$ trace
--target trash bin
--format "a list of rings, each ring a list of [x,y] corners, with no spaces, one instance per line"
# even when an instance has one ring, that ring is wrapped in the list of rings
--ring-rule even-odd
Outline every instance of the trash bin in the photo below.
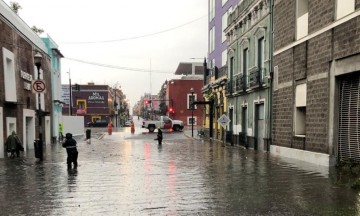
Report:
[[[42,143],[41,144],[39,139],[35,139],[37,140],[34,140],[34,146],[35,158],[39,158],[42,162],[43,158],[43,154]]]
[[[88,129],[86,131],[86,139],[91,139],[91,131],[92,130]]]

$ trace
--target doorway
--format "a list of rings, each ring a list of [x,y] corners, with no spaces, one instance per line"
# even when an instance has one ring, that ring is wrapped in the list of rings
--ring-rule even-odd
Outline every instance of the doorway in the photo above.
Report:
[[[255,107],[255,131],[256,145],[256,149],[263,151],[265,150],[264,145],[264,122],[265,124],[264,117],[264,104],[257,104]]]
[[[339,111],[339,118],[338,141],[338,156],[340,161],[351,160],[356,162],[360,161],[360,117],[359,113],[360,107],[360,77],[357,72],[344,77],[340,80]]]
[[[247,118],[248,114],[247,115],[248,109],[247,111],[247,106],[243,106],[245,107],[242,107],[242,111],[241,124],[242,131],[240,136],[240,140],[241,144],[242,145],[246,147],[248,147],[247,138],[247,131],[248,125],[247,121],[248,122]]]

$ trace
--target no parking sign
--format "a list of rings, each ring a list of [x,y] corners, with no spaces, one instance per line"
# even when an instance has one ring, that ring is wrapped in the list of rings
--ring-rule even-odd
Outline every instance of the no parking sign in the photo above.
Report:
[[[46,89],[46,86],[44,81],[42,80],[33,80],[32,83],[32,92],[35,93],[45,93]]]

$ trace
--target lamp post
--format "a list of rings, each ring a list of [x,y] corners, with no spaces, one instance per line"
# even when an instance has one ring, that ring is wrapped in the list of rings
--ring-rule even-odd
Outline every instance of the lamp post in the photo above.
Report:
[[[190,92],[192,97],[190,98],[192,98],[191,101],[192,119],[191,117],[192,121],[191,120],[192,127],[192,138],[193,136],[194,119],[194,103],[193,105],[194,101],[194,89],[192,88],[191,87]]]
[[[38,139],[38,148],[39,158],[41,162],[43,159],[43,150],[42,131],[42,119],[41,100],[41,93],[38,93],[38,113],[37,111],[38,119],[38,127],[39,125],[38,132],[39,132]],[[40,70],[42,58],[42,56],[39,52],[35,54],[34,59],[35,67],[36,65],[37,69],[38,74],[37,79],[40,80]],[[34,147],[36,148],[36,146]],[[36,151],[36,149],[34,150]]]

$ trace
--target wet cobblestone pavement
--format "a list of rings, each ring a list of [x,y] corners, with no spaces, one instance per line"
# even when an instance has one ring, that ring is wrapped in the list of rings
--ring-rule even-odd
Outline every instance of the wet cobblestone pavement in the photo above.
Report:
[[[46,157],[42,163],[35,163],[34,152],[28,151],[25,156],[14,159],[0,159],[0,215],[359,215],[359,194],[349,188],[337,185],[332,177],[319,172],[305,171],[297,164],[270,156],[266,153],[229,146],[225,147],[218,143],[191,139],[182,133],[164,134],[164,145],[159,147],[154,139],[156,135],[139,132],[132,136],[127,128],[98,139],[99,134],[94,134],[91,145],[80,139],[78,144],[79,156],[79,166],[77,171],[66,169],[66,151],[58,144],[49,146],[46,150]]]

